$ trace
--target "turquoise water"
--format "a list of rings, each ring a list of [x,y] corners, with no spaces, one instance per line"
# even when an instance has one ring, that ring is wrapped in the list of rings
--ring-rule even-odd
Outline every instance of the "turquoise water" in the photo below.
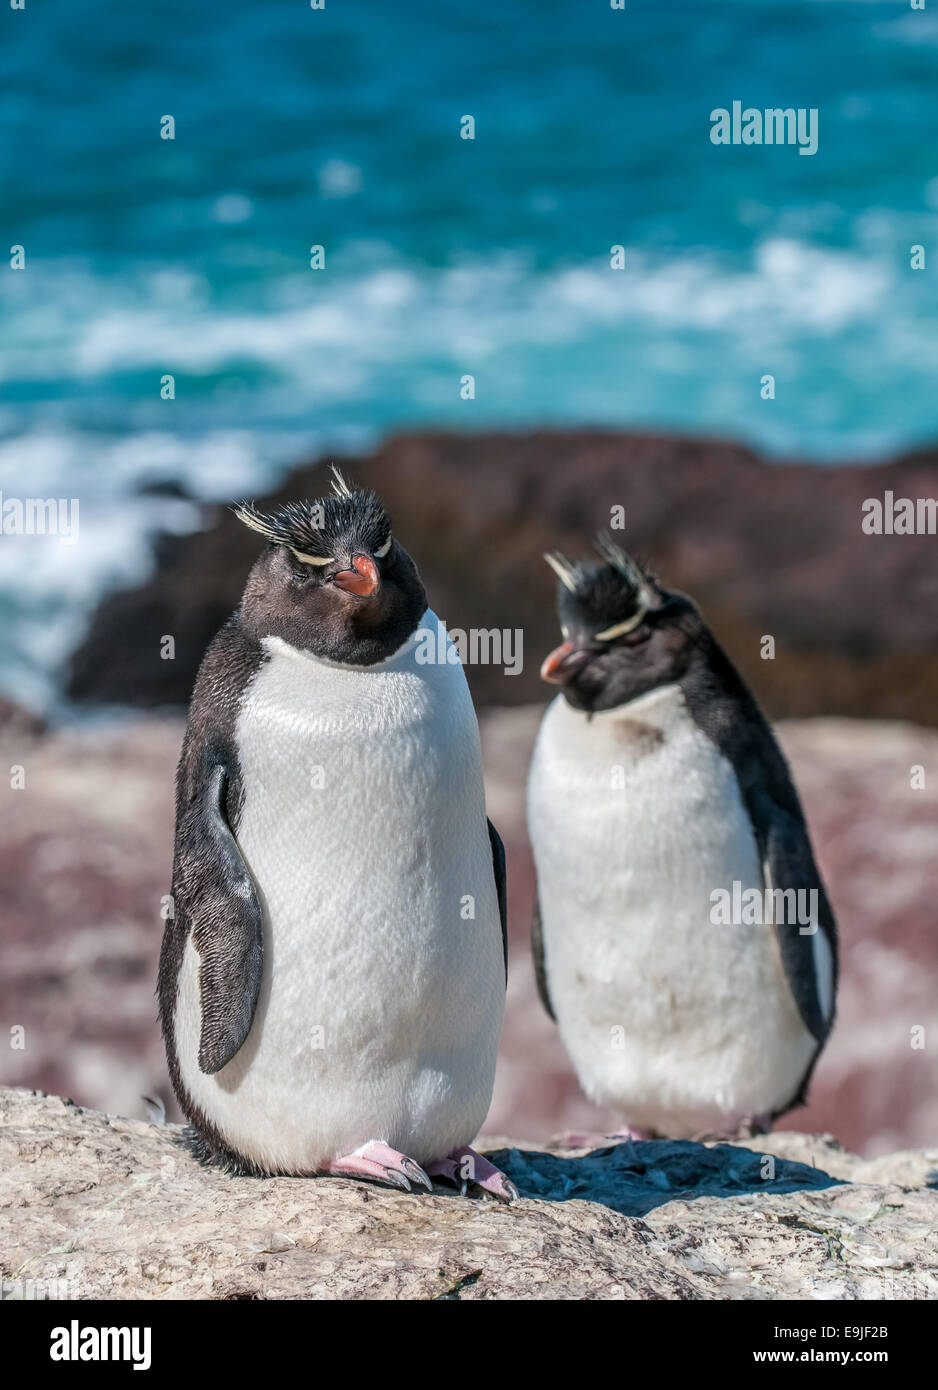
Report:
[[[144,572],[149,528],[194,523],[186,504],[135,498],[140,485],[174,477],[199,497],[259,491],[293,460],[323,448],[362,447],[394,428],[427,425],[467,428],[582,423],[726,434],[776,453],[828,460],[876,457],[938,437],[938,79],[938,6],[919,13],[905,3],[751,0],[609,6],[600,0],[475,0],[471,5],[332,0],[319,12],[298,0],[27,3],[26,11],[0,10],[0,164],[4,243],[26,247],[26,270],[0,269],[0,487],[81,497],[81,541],[69,551],[70,593],[62,597],[58,548],[0,537],[0,609],[18,689],[36,699],[100,588]],[[819,150],[810,158],[791,147],[717,147],[709,141],[711,109],[743,105],[818,108]],[[309,270],[310,245],[325,246],[326,269]],[[909,269],[913,244],[926,246],[926,269]],[[475,141],[459,139],[460,117],[476,119]],[[626,270],[610,269],[611,246],[625,246]],[[175,376],[175,400],[160,399],[161,377]],[[160,140],[160,119],[175,117],[175,140]],[[776,377],[776,399],[761,399],[763,375]],[[464,375],[475,377],[475,399],[459,395]]]

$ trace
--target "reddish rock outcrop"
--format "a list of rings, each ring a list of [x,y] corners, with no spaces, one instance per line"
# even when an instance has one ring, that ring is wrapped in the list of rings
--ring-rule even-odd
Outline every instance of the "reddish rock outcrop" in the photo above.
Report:
[[[691,591],[773,718],[844,714],[938,722],[938,536],[864,535],[861,506],[868,497],[938,497],[938,454],[922,453],[880,467],[823,467],[765,462],[744,448],[722,442],[611,433],[549,432],[528,434],[404,435],[391,440],[372,457],[348,462],[355,479],[380,490],[402,539],[418,560],[434,608],[451,627],[523,630],[524,670],[513,677],[494,665],[474,665],[467,674],[480,704],[514,704],[539,699],[538,664],[555,639],[552,577],[540,557],[550,547],[582,554],[616,507],[625,508],[623,541],[658,569],[668,584]],[[206,642],[236,604],[258,540],[219,507],[207,510],[205,533],[159,540],[154,574],[143,586],[105,599],[72,663],[68,690],[74,698],[145,706],[185,703]],[[318,495],[326,483],[323,469],[308,465],[297,469],[265,503]],[[160,641],[165,633],[176,637],[176,660],[161,660]],[[776,638],[775,660],[761,659],[761,636]]]

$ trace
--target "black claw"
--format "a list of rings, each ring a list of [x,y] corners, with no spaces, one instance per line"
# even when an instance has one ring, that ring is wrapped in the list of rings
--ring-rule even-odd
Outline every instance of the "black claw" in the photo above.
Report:
[[[385,1169],[385,1179],[388,1184],[410,1193],[411,1189],[410,1183],[404,1173],[389,1169]]]
[[[411,1182],[417,1185],[423,1186],[428,1192],[432,1192],[432,1182],[424,1170],[415,1161],[405,1158],[402,1164],[404,1170]]]
[[[520,1194],[514,1184],[509,1180],[505,1178],[505,1189],[501,1191],[496,1191],[489,1188],[480,1188],[482,1194],[490,1196],[495,1200],[506,1205],[519,1198]]]

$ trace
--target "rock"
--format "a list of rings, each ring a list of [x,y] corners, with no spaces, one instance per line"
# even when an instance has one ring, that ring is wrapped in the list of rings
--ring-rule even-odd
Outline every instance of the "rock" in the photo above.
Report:
[[[659,569],[667,583],[691,592],[773,718],[836,714],[938,722],[938,579],[934,535],[866,535],[860,529],[863,501],[892,489],[897,498],[938,496],[938,454],[925,452],[879,467],[828,467],[764,462],[747,449],[716,441],[612,433],[556,431],[527,434],[402,435],[368,458],[350,461],[350,471],[361,483],[379,488],[401,538],[419,562],[434,609],[451,627],[523,631],[525,658],[521,674],[507,675],[499,664],[471,665],[467,673],[477,703],[503,705],[539,699],[538,665],[558,636],[553,612],[554,582],[540,555],[554,546],[583,554],[615,505],[625,508],[624,541]],[[237,604],[258,541],[223,508],[208,509],[203,534],[161,537],[152,577],[138,588],[105,599],[71,665],[68,688],[74,699],[150,706],[185,702],[207,640]],[[318,495],[325,483],[322,467],[301,466],[262,504]],[[161,660],[160,641],[165,633],[176,637],[176,660]],[[761,659],[764,635],[775,637],[775,660]]]
[[[805,1162],[805,1136],[773,1135],[770,1154],[744,1144],[632,1143],[584,1154],[500,1144],[487,1150],[510,1174],[522,1195],[512,1206],[460,1197],[451,1190],[413,1196],[343,1179],[248,1179],[201,1167],[180,1142],[180,1130],[88,1111],[54,1096],[0,1089],[0,1235],[5,1279],[64,1280],[67,1293],[80,1299],[623,1300],[921,1299],[938,1297],[938,1191],[920,1184],[938,1160],[938,1151],[881,1161],[875,1172],[820,1137],[810,1141],[815,1167]]]
[[[142,1116],[147,1112],[143,1096],[163,1098],[171,1120],[180,1118],[168,1086],[154,995],[163,899],[170,886],[173,774],[182,735],[181,720],[147,716],[110,726],[50,732],[36,739],[0,730],[0,766],[23,765],[27,785],[8,794],[8,813],[0,821],[0,876],[4,885],[3,961],[0,970],[0,1032],[24,1028],[24,1047],[0,1047],[0,1083],[56,1091],[85,1104]],[[909,725],[839,720],[785,722],[779,729],[802,793],[819,858],[840,923],[843,961],[838,1023],[815,1077],[809,1105],[784,1119],[792,1130],[834,1130],[848,1147],[870,1156],[928,1144],[938,1135],[938,1102],[932,1041],[938,1034],[936,903],[938,899],[938,733]],[[596,1110],[581,1093],[558,1035],[536,996],[529,946],[533,869],[524,822],[524,783],[541,707],[483,711],[482,734],[489,811],[508,847],[511,951],[508,1005],[488,1130],[542,1139],[561,1130],[602,1130],[622,1117]],[[924,789],[912,790],[908,771],[916,763],[929,769]]]
[[[0,694],[0,735],[23,739],[26,743],[44,732],[46,725],[42,718]]]
[[[5,728],[0,733],[0,766],[21,765],[26,785],[8,793],[0,825],[0,880],[4,885],[0,1020],[5,1040],[13,1027],[24,1029],[22,1047],[0,1047],[0,1082],[35,1085],[130,1113],[141,1107],[140,1096],[166,1090],[165,1060],[156,1019],[155,978],[162,929],[161,908],[170,888],[173,835],[173,778],[182,736],[182,723],[150,717],[107,727],[51,732],[35,740]]]

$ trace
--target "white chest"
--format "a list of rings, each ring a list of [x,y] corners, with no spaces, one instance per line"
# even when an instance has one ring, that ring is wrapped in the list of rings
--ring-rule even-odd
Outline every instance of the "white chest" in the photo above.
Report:
[[[238,1056],[215,1078],[180,1063],[193,1097],[239,1149],[300,1172],[378,1137],[421,1162],[473,1138],[489,1105],[504,998],[504,968],[496,892],[486,823],[477,724],[460,665],[419,665],[411,644],[382,666],[365,670],[328,665],[270,639],[268,658],[246,695],[236,729],[244,799],[236,836],[265,908],[265,972],[253,1030]],[[190,944],[183,974],[197,970],[197,956]]]
[[[618,1106],[631,1121],[678,1135],[782,1105],[792,1096],[814,1047],[791,998],[770,927],[713,925],[710,913],[714,889],[762,887],[762,866],[733,769],[690,717],[679,688],[673,685],[589,720],[558,698],[545,714],[532,765],[529,792],[529,822],[535,855],[549,987],[559,1025],[585,1090],[600,1103]]]

